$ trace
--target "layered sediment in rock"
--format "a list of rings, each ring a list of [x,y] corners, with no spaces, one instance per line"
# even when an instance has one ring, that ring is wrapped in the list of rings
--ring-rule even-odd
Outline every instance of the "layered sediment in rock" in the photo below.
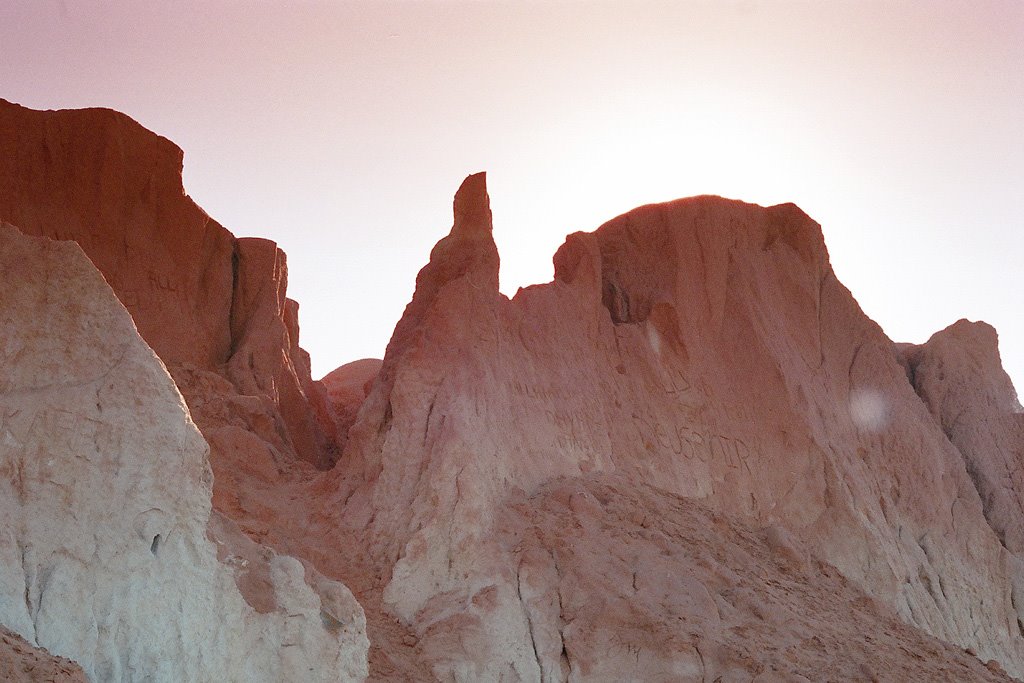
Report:
[[[299,560],[256,545],[220,516],[211,517],[209,450],[165,368],[137,333],[132,319],[77,244],[27,236],[0,223],[0,270],[5,284],[0,303],[0,622],[32,643],[80,664],[90,680],[221,680],[225,681],[358,680],[366,675],[366,645],[364,614],[344,585],[325,579]]]
[[[622,566],[582,561],[566,580],[542,557],[526,587],[519,571],[524,539],[504,530],[511,509],[529,517],[538,493],[555,483],[613,476],[613,495],[633,500],[642,486],[694,501],[738,527],[768,528],[767,545],[786,557],[790,538],[862,590],[881,631],[864,630],[867,644],[885,640],[890,610],[908,623],[1019,674],[1024,671],[1024,641],[1018,628],[1017,562],[990,526],[974,472],[907,379],[897,347],[865,316],[831,270],[819,226],[792,204],[766,208],[708,196],[639,208],[611,221],[592,234],[574,233],[555,256],[556,280],[506,298],[497,291],[498,257],[490,236],[490,212],[482,174],[468,178],[456,197],[454,225],[417,278],[417,290],[392,338],[380,372],[350,433],[343,461],[332,475],[336,492],[319,519],[324,528],[340,524],[361,539],[370,568],[385,577],[383,604],[416,634],[416,651],[438,677],[564,680],[572,672],[604,672],[611,676],[695,676],[694,639],[666,620],[655,630],[676,636],[647,639],[656,617],[639,615]],[[550,529],[563,523],[565,531],[541,550],[585,557],[618,554],[626,566],[642,567],[647,556],[677,556],[691,536],[647,538],[640,522],[635,543],[586,533],[575,520],[571,495],[543,499]],[[705,596],[707,609],[729,601],[727,583],[689,569],[692,558],[665,565],[667,574],[691,574],[691,585],[651,589]],[[800,625],[842,641],[844,623],[811,616]],[[773,621],[752,606],[749,618],[729,625],[735,634]],[[836,586],[812,571],[799,575],[807,590],[828,592]],[[776,665],[749,651],[754,661],[739,681]],[[747,651],[727,636],[717,644],[729,659]],[[817,601],[797,596],[786,608],[799,615]],[[590,631],[607,633],[606,640],[585,645],[576,635]],[[815,678],[811,660],[783,670]],[[651,667],[643,667],[633,647],[643,642]],[[592,610],[566,606],[567,592],[575,602],[594,601]],[[545,529],[526,526],[527,540]],[[1008,492],[999,510],[1017,500]],[[721,542],[739,542],[731,530]]]
[[[78,242],[131,313],[142,336],[172,371],[198,423],[214,447],[216,466],[221,453],[232,453],[232,439],[217,431],[232,424],[258,436],[278,464],[299,459],[323,468],[336,459],[336,429],[323,392],[310,378],[308,356],[298,346],[297,304],[286,298],[287,272],[285,257],[272,241],[257,239],[238,239],[203,212],[183,191],[181,180],[183,152],[171,142],[148,131],[127,116],[105,109],[37,112],[0,100],[0,217],[30,234]]]

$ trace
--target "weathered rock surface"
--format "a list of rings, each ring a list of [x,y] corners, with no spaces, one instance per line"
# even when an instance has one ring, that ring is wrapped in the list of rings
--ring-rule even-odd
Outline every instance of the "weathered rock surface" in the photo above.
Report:
[[[131,313],[142,336],[171,370],[204,435],[231,424],[259,436],[279,461],[302,460],[324,468],[336,460],[336,429],[323,392],[310,378],[308,355],[298,346],[297,304],[286,298],[287,270],[284,255],[272,241],[236,238],[212,219],[184,193],[181,180],[183,153],[173,143],[148,131],[124,114],[102,109],[40,112],[0,100],[0,216],[27,233],[78,242]],[[216,463],[222,454],[218,438],[211,438]]]
[[[364,614],[345,586],[328,580],[298,560],[255,545],[226,520],[210,513],[211,479],[207,447],[163,365],[136,332],[135,324],[77,244],[24,235],[9,225],[0,225],[0,273],[4,282],[0,305],[0,623],[53,654],[76,660],[92,681],[210,681],[359,680],[366,675],[366,645]]]
[[[941,667],[973,666],[947,647],[914,643],[912,629],[895,636],[889,614],[1020,675],[1024,670],[1024,647],[1013,586],[1020,583],[1018,564],[984,516],[988,499],[957,449],[908,380],[896,346],[862,312],[831,270],[819,226],[792,204],[765,208],[709,196],[638,208],[587,234],[573,234],[555,256],[556,280],[506,298],[497,291],[498,257],[490,236],[490,211],[482,174],[468,178],[456,196],[454,227],[432,252],[355,425],[314,527],[354,540],[365,554],[355,571],[384,577],[380,605],[413,631],[416,655],[442,680],[696,680],[720,670],[724,680],[817,680],[834,666],[852,679],[929,680],[989,675]],[[718,564],[696,567],[685,546],[703,543],[684,498],[724,520]],[[611,500],[638,501],[611,519],[595,508],[582,523],[572,495],[553,491],[594,478]],[[649,498],[664,495],[682,507],[648,533],[642,520]],[[789,565],[781,574],[733,556],[733,549]],[[721,604],[731,584],[752,592],[744,608]],[[718,654],[698,667],[701,631]],[[838,655],[815,655],[822,642],[851,643]],[[861,616],[843,613],[835,594],[862,605]],[[1007,492],[994,507],[1008,511],[1018,498]],[[620,514],[638,515],[627,528],[622,532]],[[778,591],[784,578],[801,590]],[[313,544],[331,547],[327,532]],[[1017,486],[1003,476],[993,487]],[[768,530],[754,542],[750,528]],[[637,589],[624,580],[634,570]]]
[[[541,680],[660,681],[856,681],[860,680],[923,681],[1008,680],[1001,671],[906,624],[779,527],[759,528],[650,486],[611,475],[591,475],[547,483],[531,496],[510,495],[496,522],[502,546],[512,550],[505,582],[478,590],[472,601],[483,612],[500,607],[502,590],[515,590],[513,615],[524,621]],[[492,634],[473,628],[486,622],[460,624],[448,652],[463,653],[463,642],[486,652],[496,641]],[[474,679],[478,673],[457,653],[463,679]],[[441,620],[431,630],[452,638],[451,622]],[[498,659],[502,655],[490,651],[486,659]]]
[[[902,351],[909,378],[943,431],[958,451],[982,501],[985,517],[1001,543],[1012,555],[1015,568],[1012,574],[1011,601],[1016,608],[1024,607],[1024,414],[1011,381],[1001,366],[996,332],[990,325],[960,320],[919,346],[905,345]],[[1018,608],[1017,626],[1024,634],[1024,610]]]
[[[1024,417],[1013,386],[1000,361],[996,331],[990,325],[962,320],[937,333],[925,345],[905,346],[903,352],[910,379],[946,435],[963,457],[965,466],[981,496],[986,518],[1007,550],[1024,558]]]
[[[75,658],[93,680],[356,680],[366,673],[366,628],[372,680],[606,681],[1004,680],[1024,673],[1024,521],[1022,415],[988,326],[959,323],[918,347],[894,345],[863,313],[832,272],[819,227],[795,206],[760,207],[711,196],[637,208],[589,234],[571,234],[555,256],[555,281],[502,297],[484,175],[469,176],[455,197],[453,230],[434,249],[382,361],[357,361],[314,383],[298,341],[297,304],[287,299],[285,257],[271,241],[233,238],[182,193],[180,149],[111,111],[36,112],[0,101],[0,216],[37,235],[75,240],[106,278],[184,394],[189,409],[106,286],[75,245],[0,232],[0,396],[0,622],[57,655]],[[188,410],[214,450],[211,463]]]
[[[41,648],[34,647],[18,635],[0,626],[0,679],[9,683],[36,683],[43,681],[54,683],[85,683],[87,679],[79,666],[67,659],[53,656]]]

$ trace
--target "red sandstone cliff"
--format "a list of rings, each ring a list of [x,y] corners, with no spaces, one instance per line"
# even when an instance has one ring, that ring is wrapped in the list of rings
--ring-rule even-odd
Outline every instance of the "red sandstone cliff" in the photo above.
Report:
[[[347,528],[366,550],[368,571],[383,576],[381,606],[415,632],[417,654],[440,679],[684,679],[748,680],[770,670],[784,676],[825,676],[829,665],[809,653],[817,636],[864,644],[862,654],[831,655],[836,672],[893,638],[892,617],[1020,672],[1024,671],[1024,640],[1018,627],[1019,560],[986,519],[985,509],[1011,510],[1017,503],[1016,482],[1006,475],[981,478],[908,381],[897,348],[862,311],[831,270],[819,226],[792,204],[766,208],[710,196],[638,208],[587,234],[572,234],[555,256],[555,281],[502,296],[483,175],[468,178],[456,196],[454,227],[432,252],[334,473],[334,497],[319,519],[322,529]],[[877,621],[858,634],[804,590],[835,595],[840,574]],[[748,535],[748,524],[765,534],[743,557],[774,557],[785,566],[777,578],[764,559],[759,578],[736,576],[743,561],[720,554]],[[1019,469],[1021,436],[1014,431],[997,448],[1009,462],[999,473]],[[767,640],[756,656],[731,637],[760,629]],[[693,513],[723,520],[718,542],[705,537]],[[979,390],[967,381],[947,387],[965,404],[976,402]],[[884,679],[923,680],[953,676],[925,668]],[[780,599],[762,591],[784,579],[802,587]],[[754,591],[742,609],[731,597],[737,589]],[[648,486],[666,497],[660,506],[649,501]],[[769,658],[773,637],[790,643]],[[888,652],[876,665],[889,667],[900,655]],[[684,549],[707,542],[708,556]],[[869,677],[852,669],[838,678]]]
[[[993,330],[961,322],[918,347],[896,346],[869,320],[833,274],[819,226],[794,205],[762,207],[710,196],[637,208],[590,233],[571,234],[555,256],[555,280],[506,297],[498,293],[498,262],[484,175],[469,176],[455,197],[452,232],[435,246],[379,369],[373,364],[348,365],[325,378],[333,405],[309,377],[308,360],[297,344],[296,305],[285,298],[285,258],[270,241],[234,239],[181,192],[181,150],[114,111],[36,112],[0,102],[0,216],[33,233],[76,239],[130,310],[141,333],[168,365],[215,452],[214,505],[251,534],[349,584],[366,613],[372,680],[827,680],[1002,680],[1024,672],[1021,464],[1024,442],[1019,404],[1000,364]],[[333,463],[332,443],[346,448],[335,469],[317,474],[302,463]]]
[[[184,193],[181,178],[183,152],[171,142],[147,130],[123,114],[105,109],[34,111],[0,99],[0,217],[29,234],[78,241],[131,313],[141,334],[170,369],[189,403],[193,416],[214,448],[216,468],[254,434],[264,443],[262,458],[269,471],[297,458],[325,468],[336,460],[336,427],[321,388],[311,380],[307,354],[298,346],[297,303],[286,298],[287,272],[285,254],[267,239],[238,239],[212,219]]]

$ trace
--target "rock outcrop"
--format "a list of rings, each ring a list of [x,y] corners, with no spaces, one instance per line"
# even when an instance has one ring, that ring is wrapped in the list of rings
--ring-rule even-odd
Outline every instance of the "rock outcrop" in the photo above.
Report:
[[[986,518],[1005,548],[1024,560],[1024,416],[1013,386],[1000,361],[996,331],[990,325],[962,320],[937,333],[925,345],[905,346],[903,352],[910,380],[951,442],[958,450],[983,502]]]
[[[456,196],[453,231],[434,248],[362,408],[315,524],[337,536],[341,527],[366,551],[362,572],[384,576],[380,605],[414,632],[415,650],[439,679],[573,680],[598,679],[699,680],[711,671],[734,671],[722,680],[767,680],[770,671],[816,679],[828,662],[808,652],[825,641],[861,643],[841,656],[880,668],[933,657],[908,640],[904,651],[866,652],[895,637],[890,614],[947,642],[1020,676],[1024,671],[1017,561],[986,518],[985,509],[1012,510],[1019,488],[1001,471],[991,476],[993,495],[908,382],[899,350],[863,312],[832,272],[819,226],[792,204],[766,208],[711,196],[637,208],[589,234],[572,234],[555,256],[555,281],[521,290],[511,301],[500,294],[484,177],[468,178]],[[692,520],[694,514],[722,520],[721,554],[703,564],[680,548],[703,543]],[[865,610],[857,629],[813,610],[842,609],[824,595],[845,595]],[[735,577],[745,560],[725,560],[735,545],[750,557],[772,557],[784,570]],[[665,495],[682,511],[651,515],[643,502],[629,504],[608,521],[608,501],[645,501]],[[909,680],[952,678],[936,669],[906,669]],[[962,658],[929,640],[939,667]],[[1000,452],[1019,461],[1019,436],[1009,435]],[[743,632],[781,640],[751,649]],[[756,583],[802,585],[784,596]],[[733,600],[736,585],[752,592],[744,608]],[[698,631],[716,654],[708,662]]]
[[[5,284],[0,303],[0,622],[32,643],[79,663],[91,681],[206,681],[361,680],[367,672],[364,613],[344,585],[322,578],[311,566],[252,543],[227,520],[211,513],[211,473],[206,445],[165,367],[138,335],[131,317],[76,243],[25,236],[9,225],[0,224],[0,270]]]
[[[989,325],[962,320],[937,333],[924,345],[903,347],[903,357],[909,378],[942,430],[956,448],[981,498],[986,519],[1002,545],[1012,555],[1011,599],[1018,612],[1015,626],[1024,634],[1024,484],[1024,414],[1011,381],[1001,366],[996,331]]]
[[[215,468],[234,453],[234,436],[221,430],[233,426],[260,437],[275,463],[282,464],[298,459],[324,469],[337,458],[336,428],[323,392],[310,378],[308,355],[298,346],[297,303],[286,298],[287,272],[285,257],[272,241],[237,238],[213,220],[184,193],[181,180],[183,153],[175,144],[148,131],[124,114],[102,109],[35,112],[0,99],[0,217],[30,234],[78,242],[132,315],[141,335],[171,370],[197,422],[213,446]],[[226,470],[238,465],[227,461]]]

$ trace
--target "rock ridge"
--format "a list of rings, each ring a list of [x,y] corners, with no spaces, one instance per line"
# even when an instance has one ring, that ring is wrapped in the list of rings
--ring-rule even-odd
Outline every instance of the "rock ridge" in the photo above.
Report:
[[[699,501],[719,514],[776,530],[772,539],[792,538],[912,626],[1001,663],[1010,673],[1024,673],[1024,641],[1018,628],[1018,562],[991,528],[971,467],[909,383],[898,347],[863,312],[832,272],[820,226],[793,204],[765,207],[707,196],[639,207],[588,233],[573,233],[555,255],[555,280],[522,290],[512,300],[449,273],[478,272],[496,278],[497,255],[481,260],[488,268],[445,270],[453,235],[435,248],[355,423],[339,468],[329,474],[334,492],[318,518],[356,532],[374,572],[387,577],[382,604],[417,634],[417,649],[438,678],[565,678],[556,647],[540,646],[530,600],[550,603],[557,591],[549,580],[533,599],[513,573],[516,544],[500,535],[503,509],[555,480],[613,475],[627,497],[639,481],[675,496]],[[663,648],[651,676],[683,663]],[[596,570],[590,579],[615,595],[623,589]],[[573,627],[603,629],[603,615],[593,614]],[[630,652],[597,648],[609,662],[630,659]],[[561,503],[566,520],[574,504],[571,496]]]
[[[989,324],[961,319],[933,336],[923,345],[904,345],[901,354],[912,384],[949,440],[957,449],[983,503],[985,516],[1003,546],[1020,562],[1024,561],[1024,481],[1021,466],[1024,462],[1024,414],[1011,381],[1002,366],[998,349],[998,334]],[[1024,604],[1019,577],[1014,584],[1014,603]]]

